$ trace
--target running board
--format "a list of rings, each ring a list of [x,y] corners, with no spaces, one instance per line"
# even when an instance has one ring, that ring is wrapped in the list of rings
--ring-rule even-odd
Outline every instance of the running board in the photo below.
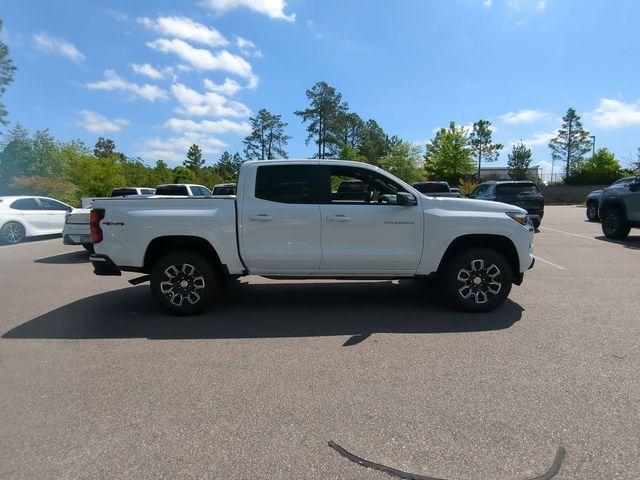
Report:
[[[150,281],[151,277],[151,275],[145,275],[129,280],[129,283],[132,285],[137,285]]]

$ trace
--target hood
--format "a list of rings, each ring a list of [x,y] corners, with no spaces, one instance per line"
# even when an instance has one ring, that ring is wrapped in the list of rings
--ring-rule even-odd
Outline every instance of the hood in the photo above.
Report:
[[[601,189],[597,190],[595,190],[591,192],[587,195],[587,197],[596,196],[598,196],[602,194],[603,190]]]
[[[433,197],[423,196],[427,200],[424,205],[430,208],[440,208],[450,210],[488,212],[516,212],[527,213],[525,209],[512,205],[499,202],[473,199],[461,198]]]

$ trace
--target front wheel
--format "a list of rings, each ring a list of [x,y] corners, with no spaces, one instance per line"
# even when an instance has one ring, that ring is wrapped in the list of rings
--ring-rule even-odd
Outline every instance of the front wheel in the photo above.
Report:
[[[598,213],[598,206],[596,202],[589,202],[587,205],[586,213],[587,219],[591,222],[596,222],[599,220]]]
[[[491,311],[504,302],[511,290],[513,278],[513,274],[510,266],[505,257],[492,249],[484,248],[474,248],[456,253],[447,261],[442,273],[441,280],[444,289],[450,301],[458,310],[478,313]]]
[[[4,224],[0,230],[0,238],[5,242],[11,244],[16,244],[22,242],[26,237],[26,232],[24,227],[20,223],[16,222],[8,222]]]
[[[156,262],[151,274],[151,291],[158,302],[165,310],[178,315],[195,315],[205,310],[211,302],[217,289],[218,283],[216,273],[210,263],[203,256],[185,251],[180,251],[165,255]]]
[[[601,226],[604,235],[608,238],[620,240],[625,239],[628,235],[630,231],[630,227],[627,222],[625,217],[621,211],[617,209],[612,209],[605,212],[603,215]]]

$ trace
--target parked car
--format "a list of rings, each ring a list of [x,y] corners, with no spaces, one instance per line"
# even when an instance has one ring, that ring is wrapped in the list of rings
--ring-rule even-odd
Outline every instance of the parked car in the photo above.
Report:
[[[156,188],[155,195],[172,196],[209,196],[213,193],[206,187],[201,185],[185,184],[164,184],[166,185],[161,185]]]
[[[224,183],[222,184],[218,184],[214,186],[213,190],[212,195],[236,195],[236,183]]]
[[[92,205],[96,199],[109,197],[87,197],[81,199],[82,208],[73,210],[66,215],[62,232],[64,245],[81,245],[88,251],[93,252],[93,246],[90,239],[89,218]],[[134,196],[147,196],[155,194],[155,189],[144,187],[121,187],[119,188],[114,188],[111,193],[111,198]]]
[[[590,192],[587,197],[586,202],[587,207],[586,211],[586,215],[589,221],[596,222],[600,220],[598,213],[599,205],[599,201],[602,195],[603,189]],[[636,177],[625,177],[616,181],[607,187],[608,189],[615,188],[626,188],[630,183],[634,182]]]
[[[460,190],[454,191],[452,190],[447,182],[441,181],[428,181],[426,182],[417,182],[412,184],[413,187],[420,192],[426,195],[436,197],[460,197]]]
[[[97,199],[91,214],[91,235],[96,253],[90,257],[96,275],[120,275],[122,270],[149,274],[133,282],[150,281],[153,294],[162,307],[176,314],[194,314],[202,311],[219,292],[220,279],[252,274],[275,278],[388,278],[434,277],[439,279],[449,300],[462,311],[481,312],[492,310],[505,300],[514,284],[521,284],[525,272],[533,266],[533,228],[528,225],[528,212],[516,206],[472,200],[426,197],[403,181],[380,169],[363,163],[331,160],[246,161],[240,168],[237,197],[206,197],[182,199],[155,196],[144,199]],[[345,181],[362,182],[370,194],[347,201],[337,193],[336,186]]]
[[[151,195],[155,194],[155,189],[146,187],[121,187],[117,188],[114,188],[111,193],[111,197],[127,196],[140,195]]]
[[[469,197],[473,199],[495,201],[511,205],[515,205],[526,210],[535,228],[539,228],[542,219],[544,215],[544,199],[536,184],[530,181],[488,181],[482,183],[476,187]]]
[[[25,238],[43,235],[60,234],[63,228],[66,213],[73,210],[71,206],[52,198],[33,196],[1,196],[0,201],[0,239],[7,243],[13,244],[22,242]]]
[[[604,234],[607,238],[618,239],[625,239],[628,235],[631,228],[640,228],[640,176],[635,176],[631,182],[627,182],[624,186],[618,186],[604,189],[600,198],[598,214],[602,222],[601,227]]]

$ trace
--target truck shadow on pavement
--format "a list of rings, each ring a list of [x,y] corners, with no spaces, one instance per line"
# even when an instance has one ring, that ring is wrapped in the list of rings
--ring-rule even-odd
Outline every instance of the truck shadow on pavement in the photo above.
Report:
[[[204,314],[194,317],[176,317],[167,315],[154,304],[148,286],[139,286],[103,293],[73,302],[21,324],[5,333],[1,338],[24,339],[94,339],[117,338],[184,339],[274,338],[279,337],[352,336],[343,346],[355,345],[376,333],[443,333],[489,331],[509,328],[522,317],[523,308],[509,299],[494,311],[484,314],[467,314],[454,311],[442,302],[440,293],[432,282],[408,280],[404,281],[310,283],[306,282],[257,284],[234,282],[225,289],[224,299]]]
[[[89,263],[89,252],[83,249],[83,250],[71,252],[66,253],[42,258],[34,260],[34,263],[49,264],[64,264]]]
[[[598,240],[610,243],[617,244],[629,249],[636,250],[640,250],[640,236],[636,236],[630,235],[624,240],[618,240],[610,239],[604,236],[600,236],[594,237]]]

